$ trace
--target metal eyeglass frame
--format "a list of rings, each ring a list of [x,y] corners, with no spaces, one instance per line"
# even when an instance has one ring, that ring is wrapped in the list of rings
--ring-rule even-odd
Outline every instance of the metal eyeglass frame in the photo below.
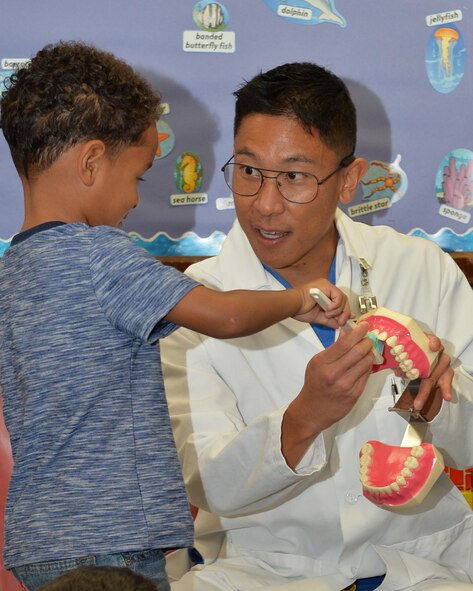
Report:
[[[303,174],[311,176],[317,181],[317,189],[313,198],[309,201],[300,202],[289,199],[284,195],[282,193],[277,182],[276,183],[279,192],[284,199],[289,202],[299,204],[303,204],[310,203],[315,200],[318,195],[320,185],[326,182],[330,178],[342,169],[347,167],[356,159],[352,152],[351,154],[343,158],[336,169],[324,177],[320,181],[314,174],[305,172]],[[236,193],[225,177],[225,181],[231,192],[244,197],[254,196],[258,194],[262,187],[265,179],[272,179],[277,180],[280,174],[289,173],[298,173],[302,171],[293,170],[285,171],[275,170],[263,168],[263,169],[254,166],[241,163],[240,166],[247,166],[253,170],[257,170],[260,175],[261,179],[260,185],[254,193],[246,194]],[[225,175],[225,171],[228,165],[231,164],[235,165],[238,163],[232,163],[234,156],[233,154],[221,168],[221,172]],[[269,176],[263,174],[262,170],[266,172],[271,172],[276,173],[276,176]]]

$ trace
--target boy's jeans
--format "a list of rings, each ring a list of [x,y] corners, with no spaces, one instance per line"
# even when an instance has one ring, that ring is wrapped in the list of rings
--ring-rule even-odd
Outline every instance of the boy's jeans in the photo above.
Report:
[[[170,591],[170,587],[165,570],[165,560],[163,552],[157,549],[136,551],[105,555],[90,555],[73,559],[66,559],[25,565],[11,569],[14,576],[25,586],[28,591],[34,591],[47,582],[71,570],[81,566],[106,566],[127,567],[151,580],[156,584],[159,591]]]

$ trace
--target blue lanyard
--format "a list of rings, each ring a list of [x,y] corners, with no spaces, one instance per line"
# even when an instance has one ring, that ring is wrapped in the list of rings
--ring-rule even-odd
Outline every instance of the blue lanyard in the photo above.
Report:
[[[325,348],[333,344],[335,337],[335,329],[315,323],[311,323],[312,328]],[[274,270],[263,263],[264,268],[270,273],[286,288],[291,288],[292,286]],[[336,257],[333,258],[329,273],[329,281],[335,285],[335,280]]]

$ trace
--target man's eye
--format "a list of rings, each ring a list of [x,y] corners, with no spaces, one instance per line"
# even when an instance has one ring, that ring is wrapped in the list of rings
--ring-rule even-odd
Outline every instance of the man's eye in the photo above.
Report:
[[[290,171],[285,173],[286,179],[293,182],[295,181],[299,181],[303,180],[305,176],[304,173],[296,172],[292,172]]]
[[[235,164],[235,173],[236,173],[241,177],[253,177],[258,175],[258,170],[248,165],[242,164]]]
[[[247,176],[257,176],[258,172],[256,169],[250,166],[246,166],[246,165],[241,167],[241,171],[242,175]]]
[[[146,182],[146,179],[142,177],[138,177],[137,181],[138,180],[140,182]]]

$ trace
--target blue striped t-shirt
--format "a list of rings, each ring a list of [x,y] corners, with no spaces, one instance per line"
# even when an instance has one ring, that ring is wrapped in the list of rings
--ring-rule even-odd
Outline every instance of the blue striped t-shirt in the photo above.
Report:
[[[72,223],[43,230],[11,246],[0,259],[0,377],[6,425],[10,433],[14,464],[6,508],[4,558],[6,567],[91,554],[192,545],[193,529],[165,400],[159,353],[159,341],[176,327],[162,319],[197,283],[172,268],[158,263],[153,256],[133,243],[124,231],[103,226],[92,228],[82,223]]]

